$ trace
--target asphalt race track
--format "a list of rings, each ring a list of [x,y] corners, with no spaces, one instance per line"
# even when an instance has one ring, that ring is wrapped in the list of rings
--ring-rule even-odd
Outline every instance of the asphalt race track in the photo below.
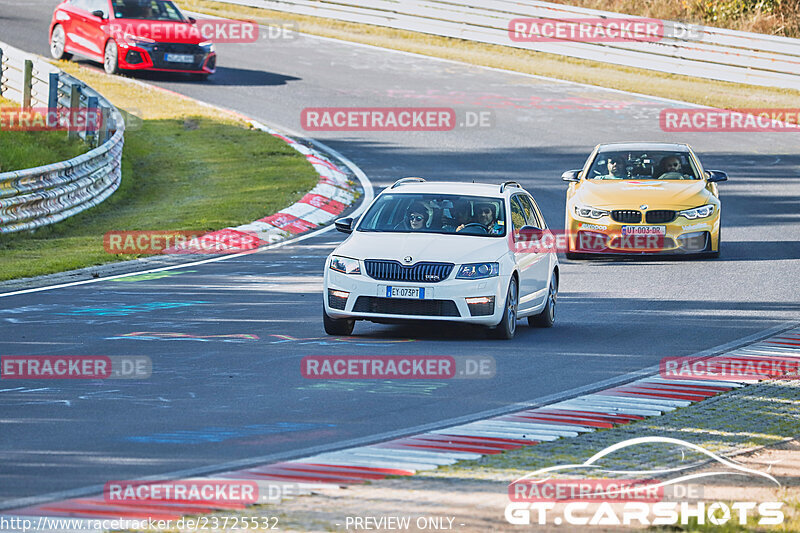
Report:
[[[115,280],[0,298],[0,354],[9,355],[146,355],[153,360],[153,377],[144,381],[10,381],[0,384],[0,510],[17,500],[126,479],[186,470],[210,472],[223,463],[241,460],[296,457],[385,433],[395,433],[574,390],[657,364],[662,357],[690,355],[797,322],[800,308],[800,157],[796,133],[718,133],[668,134],[659,130],[659,111],[676,103],[301,35],[294,39],[219,45],[219,71],[206,82],[151,74],[140,79],[320,140],[355,162],[379,189],[404,176],[494,182],[517,180],[536,197],[551,228],[563,228],[565,184],[559,179],[563,170],[580,167],[595,143],[626,140],[680,141],[692,144],[706,167],[728,171],[729,181],[720,185],[724,224],[722,256],[715,260],[562,260],[562,282],[555,329],[531,330],[521,322],[513,342],[490,341],[482,332],[458,326],[392,326],[358,322],[354,338],[327,338],[321,324],[322,267],[326,256],[344,235],[330,231],[295,244],[214,263],[194,265],[138,280]],[[330,354],[493,355],[498,365],[494,379],[397,382],[325,382],[304,379],[299,373],[302,356]],[[302,132],[299,115],[305,107],[453,106],[459,113],[493,111],[492,128],[458,127],[448,132]],[[47,55],[47,28],[54,1],[0,0],[0,39],[29,51]]]

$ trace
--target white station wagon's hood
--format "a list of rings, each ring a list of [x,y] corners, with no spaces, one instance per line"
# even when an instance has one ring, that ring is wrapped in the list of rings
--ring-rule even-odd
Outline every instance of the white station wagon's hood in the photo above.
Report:
[[[441,262],[449,262],[457,264],[496,261],[508,250],[507,237],[496,237],[461,235],[450,235],[427,233],[359,232],[355,231],[351,237],[339,246],[333,254],[358,259],[379,259],[396,260],[402,262],[410,255],[412,264],[422,261]]]

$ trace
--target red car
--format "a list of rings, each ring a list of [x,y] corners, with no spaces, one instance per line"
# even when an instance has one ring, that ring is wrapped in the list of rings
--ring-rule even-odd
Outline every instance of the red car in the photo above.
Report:
[[[113,74],[123,70],[140,70],[190,73],[205,77],[216,72],[216,55],[213,42],[203,38],[198,30],[194,19],[183,15],[173,2],[166,0],[65,0],[55,8],[50,27],[50,43],[51,55],[56,59],[68,59],[77,54],[103,62],[106,73]]]

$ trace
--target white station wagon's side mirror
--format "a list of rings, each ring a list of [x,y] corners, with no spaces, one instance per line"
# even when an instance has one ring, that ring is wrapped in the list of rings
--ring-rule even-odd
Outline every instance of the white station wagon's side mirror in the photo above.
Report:
[[[354,219],[349,217],[340,219],[335,221],[335,226],[338,231],[349,234],[353,232]]]

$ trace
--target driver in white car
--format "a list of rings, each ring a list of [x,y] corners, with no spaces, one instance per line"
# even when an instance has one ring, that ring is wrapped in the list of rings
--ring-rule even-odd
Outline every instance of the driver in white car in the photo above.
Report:
[[[475,222],[483,226],[488,230],[488,234],[495,235],[502,234],[504,229],[503,225],[497,221],[496,217],[495,206],[491,203],[487,202],[485,203],[480,203],[475,205]],[[456,229],[456,231],[460,231],[468,224],[463,224]]]

